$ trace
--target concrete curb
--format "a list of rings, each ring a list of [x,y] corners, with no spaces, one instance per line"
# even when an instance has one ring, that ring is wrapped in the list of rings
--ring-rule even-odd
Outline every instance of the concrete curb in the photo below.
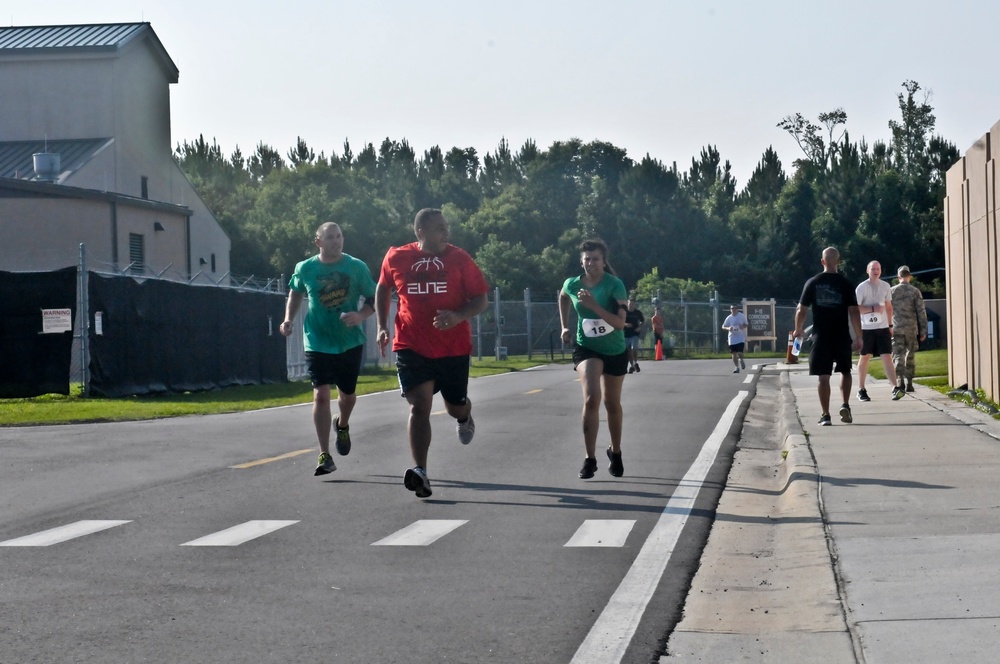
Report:
[[[787,370],[761,372],[756,395],[750,406],[727,483],[720,500],[715,521],[684,607],[684,616],[668,640],[667,655],[659,659],[662,664],[678,661],[713,662],[788,662],[824,664],[857,661],[834,572],[826,529],[821,513],[815,461],[799,421]]]

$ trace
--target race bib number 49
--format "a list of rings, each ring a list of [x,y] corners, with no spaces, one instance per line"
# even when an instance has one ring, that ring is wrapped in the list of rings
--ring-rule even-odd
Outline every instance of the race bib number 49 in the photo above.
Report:
[[[884,314],[877,312],[867,312],[862,314],[862,327],[865,329],[872,329],[881,327],[885,318]]]
[[[585,337],[594,338],[601,337],[609,334],[615,330],[609,323],[601,319],[583,319],[582,326]]]

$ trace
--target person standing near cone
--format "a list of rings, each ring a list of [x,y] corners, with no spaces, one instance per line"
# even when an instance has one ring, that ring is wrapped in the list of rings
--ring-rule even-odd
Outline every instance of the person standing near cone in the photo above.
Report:
[[[663,338],[664,326],[662,314],[660,309],[656,308],[653,315],[650,320],[651,325],[654,335],[655,360],[663,360]]]

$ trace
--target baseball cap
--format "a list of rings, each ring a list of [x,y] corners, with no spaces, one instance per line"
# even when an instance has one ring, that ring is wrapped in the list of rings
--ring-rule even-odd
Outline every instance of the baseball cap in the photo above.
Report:
[[[898,276],[910,276],[911,274],[909,267],[905,265],[903,265],[898,268],[897,272]]]

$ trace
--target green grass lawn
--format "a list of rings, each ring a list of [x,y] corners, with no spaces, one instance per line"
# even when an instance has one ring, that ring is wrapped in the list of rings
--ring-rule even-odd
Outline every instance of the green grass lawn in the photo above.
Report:
[[[917,352],[915,360],[915,382],[925,385],[932,386],[947,385],[948,364],[947,349],[936,349]],[[868,368],[868,374],[878,379],[885,379],[886,375],[880,358],[871,358]]]
[[[236,412],[312,402],[312,390],[309,381],[305,380],[279,384],[239,386],[211,391],[118,398],[84,398],[80,384],[72,387],[70,395],[47,395],[26,399],[0,399],[0,426],[10,426],[139,420],[181,416]],[[491,359],[475,360],[469,375],[477,377],[521,370],[549,362],[544,356],[530,362],[525,356],[501,362]],[[357,395],[399,389],[395,370],[387,368],[366,371],[359,379]]]
[[[28,399],[0,399],[0,426],[9,426],[140,420],[180,416],[235,412],[306,403],[312,401],[312,391],[308,380],[280,384],[243,386],[203,392],[119,398],[89,398],[82,396],[80,385],[75,386],[70,395],[49,395]],[[947,350],[941,349],[919,352],[916,359],[917,381],[945,392],[951,388],[947,385]],[[523,356],[500,361],[493,359],[474,360],[470,375],[476,377],[522,370],[549,362],[546,356],[541,355],[532,361]],[[395,370],[388,368],[367,371],[359,378],[358,395],[398,389]],[[692,353],[685,356],[697,359],[729,359],[730,353]],[[784,353],[747,353],[746,360],[784,358]],[[869,363],[869,374],[884,380],[884,372],[880,361],[876,360]],[[570,360],[557,358],[557,362]]]

